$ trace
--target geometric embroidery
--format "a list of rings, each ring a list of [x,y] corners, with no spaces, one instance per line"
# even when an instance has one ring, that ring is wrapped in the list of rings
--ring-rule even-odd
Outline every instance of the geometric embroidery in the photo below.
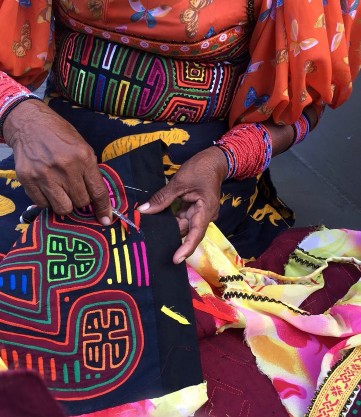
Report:
[[[1,357],[11,367],[25,367],[37,370],[46,382],[48,387],[59,400],[85,399],[100,395],[116,388],[127,380],[138,363],[143,350],[144,340],[139,310],[133,297],[120,289],[129,282],[120,283],[116,280],[104,279],[107,268],[114,258],[109,251],[106,238],[99,232],[81,225],[76,226],[76,237],[69,230],[59,229],[61,222],[55,215],[47,215],[45,211],[29,228],[32,245],[18,244],[1,265],[0,272],[3,284],[0,295],[1,322],[5,324],[0,330],[0,337],[3,342]],[[119,221],[108,231],[124,229]],[[131,269],[132,258],[129,253],[128,265],[124,267]],[[27,267],[19,267],[19,275],[16,266],[20,262]],[[116,263],[127,263],[120,258],[116,258]],[[20,327],[23,331],[14,333],[16,327]],[[46,242],[46,251],[40,251]],[[135,270],[140,269],[141,265],[134,265]],[[127,242],[127,234],[123,231],[123,235]],[[20,275],[21,285],[17,292]],[[135,281],[135,286],[143,283]],[[7,269],[11,270],[11,274],[7,274]],[[53,233],[58,229],[59,235]]]
[[[127,318],[124,310],[119,308],[107,309],[107,317],[104,317],[104,312],[99,309],[87,312],[84,321],[84,327],[83,334],[92,338],[84,342],[84,354],[86,367],[90,369],[99,370],[104,370],[108,364],[110,368],[117,368],[123,363],[129,350],[129,336],[128,331]],[[100,346],[98,342],[99,338],[102,342]]]
[[[169,211],[153,218],[142,218],[140,232],[132,227],[127,227],[115,216],[111,225],[105,227],[98,223],[90,206],[73,212],[68,216],[57,216],[49,209],[44,209],[0,263],[0,357],[9,369],[28,369],[37,372],[57,400],[61,401],[68,415],[82,415],[149,398],[156,398],[201,381],[194,327],[183,326],[161,313],[161,306],[168,302],[193,322],[191,305],[185,271],[163,261],[164,250],[169,258],[173,252],[176,242],[157,248],[158,239],[164,239],[175,224]],[[113,206],[135,223],[140,223],[133,208],[141,195],[138,187],[146,188],[151,193],[165,183],[161,173],[161,148],[159,143],[153,143],[100,166]],[[194,371],[190,373],[183,372],[180,367],[190,363]],[[129,190],[126,195],[124,186],[117,172],[121,172]],[[146,159],[152,173],[142,171]]]
[[[59,43],[59,59],[54,66],[55,78],[58,88],[62,95],[74,102],[87,108],[113,115],[157,121],[182,122],[202,122],[227,117],[233,98],[233,93],[237,89],[248,55],[247,51],[238,50],[236,59],[221,63],[208,62],[200,64],[191,60],[183,60],[155,55],[145,51],[138,50],[80,33],[64,33],[62,39]]]
[[[92,247],[86,242],[78,238],[72,238],[70,245],[71,247],[68,246],[68,240],[66,237],[53,235],[48,235],[48,240],[47,244],[48,250],[48,255],[55,258],[48,261],[48,271],[47,276],[49,281],[53,281],[71,279],[73,275],[75,279],[88,275],[95,263]],[[74,274],[70,272],[74,267]]]
[[[131,363],[135,354],[136,350],[141,351],[141,345],[136,348],[134,331],[136,325],[133,318],[129,313],[129,299],[127,304],[123,302],[115,304],[113,309],[108,307],[106,311],[99,309],[87,312],[84,321],[84,328],[83,335],[87,338],[84,342],[83,347],[85,362],[87,368],[99,371],[100,370],[119,368],[123,364],[123,370],[127,367],[126,362]]]
[[[106,230],[97,223],[91,210],[87,208],[73,212],[70,216],[60,217],[46,210],[38,217],[0,265],[0,306],[1,318],[0,337],[2,341],[1,357],[8,366],[16,368],[23,367],[37,370],[57,399],[69,401],[91,398],[115,389],[126,381],[137,366],[144,347],[143,330],[138,307],[133,297],[122,290],[122,285],[129,285],[134,269],[134,284],[138,287],[150,284],[147,266],[145,247],[142,234],[133,231],[131,243],[140,253],[133,256],[129,251],[125,257],[130,232],[125,231],[120,221],[114,220],[112,226]],[[101,165],[101,169],[107,185],[113,206],[124,212],[128,204],[123,185],[118,175],[109,166]],[[128,272],[127,282],[105,276],[110,264],[117,278],[121,271]],[[118,243],[116,252],[108,244],[108,240],[111,245]],[[117,241],[116,234],[121,237]]]

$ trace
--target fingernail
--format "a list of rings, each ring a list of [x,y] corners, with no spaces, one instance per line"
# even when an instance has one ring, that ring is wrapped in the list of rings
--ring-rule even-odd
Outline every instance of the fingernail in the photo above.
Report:
[[[183,257],[179,258],[176,263],[179,264],[183,262],[186,258],[184,255]]]
[[[137,208],[138,211],[143,212],[148,210],[150,206],[150,203],[148,202],[146,203],[145,203]]]
[[[105,226],[109,226],[111,223],[110,218],[108,217],[103,217],[100,219],[100,223]]]

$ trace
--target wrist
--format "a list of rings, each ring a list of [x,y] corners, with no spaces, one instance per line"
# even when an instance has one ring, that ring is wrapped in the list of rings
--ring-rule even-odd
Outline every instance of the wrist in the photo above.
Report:
[[[307,118],[309,122],[309,131],[312,131],[317,125],[319,121],[320,116],[314,106],[312,104],[304,108],[303,113]]]
[[[227,179],[228,171],[228,163],[227,158],[224,152],[217,146],[213,146],[209,148],[208,147],[207,151],[212,157],[212,159],[214,162],[215,171],[218,173],[218,176],[221,183],[225,180]]]
[[[4,136],[3,133],[3,126],[8,116],[17,105],[22,102],[31,99],[40,99],[24,86],[18,83],[4,72],[0,71],[0,137]]]
[[[35,96],[31,96],[25,97],[23,99],[16,102],[3,117],[2,130],[2,134],[6,143],[11,147],[13,147],[17,136],[16,133],[22,131],[38,117],[39,105],[42,106],[43,101]]]
[[[258,123],[253,123],[249,124],[241,124],[236,126],[224,135],[220,140],[216,142],[216,146],[223,152],[227,161],[227,172],[226,179],[231,178],[241,180],[248,178],[255,177],[266,170],[270,163],[272,155],[272,140],[270,132],[264,124]]]

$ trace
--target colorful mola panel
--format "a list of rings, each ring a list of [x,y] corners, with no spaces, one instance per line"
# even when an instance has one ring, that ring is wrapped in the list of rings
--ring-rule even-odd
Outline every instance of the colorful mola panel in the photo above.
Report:
[[[162,306],[169,306],[187,318],[190,323],[194,321],[185,267],[172,265],[172,255],[179,244],[176,222],[170,212],[142,217],[139,230],[128,226],[116,218],[108,228],[98,224],[90,207],[74,211],[70,216],[59,216],[45,209],[23,234],[0,264],[0,356],[9,369],[30,369],[38,372],[55,398],[61,402],[68,415],[79,415],[149,398],[155,398],[202,382],[194,325],[184,326],[161,312]],[[112,206],[139,225],[139,216],[134,207],[163,185],[161,149],[157,142],[101,165],[102,176],[108,187]],[[147,173],[141,168],[147,163]]]

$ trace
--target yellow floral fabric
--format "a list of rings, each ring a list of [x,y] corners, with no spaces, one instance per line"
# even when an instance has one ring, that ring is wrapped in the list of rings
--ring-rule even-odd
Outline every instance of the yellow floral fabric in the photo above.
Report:
[[[247,267],[227,243],[221,233],[212,225],[195,253],[188,261],[192,285],[198,291],[200,296],[209,298],[209,290],[202,280],[213,286],[222,288],[223,303],[227,306],[222,309],[218,304],[218,310],[227,312],[227,320],[215,320],[219,332],[230,327],[244,328],[246,341],[256,358],[259,370],[269,377],[281,400],[291,417],[304,417],[312,403],[317,405],[329,403],[322,410],[323,414],[319,414],[320,408],[314,407],[311,416],[337,417],[360,382],[361,360],[361,282],[356,282],[342,299],[321,314],[312,314],[300,308],[301,303],[310,295],[325,285],[323,274],[330,262],[349,263],[361,270],[361,232],[346,230],[329,230],[325,228],[312,233],[302,241],[290,257],[283,276],[272,272]],[[330,408],[330,398],[334,399]],[[333,372],[333,377],[327,378]]]

